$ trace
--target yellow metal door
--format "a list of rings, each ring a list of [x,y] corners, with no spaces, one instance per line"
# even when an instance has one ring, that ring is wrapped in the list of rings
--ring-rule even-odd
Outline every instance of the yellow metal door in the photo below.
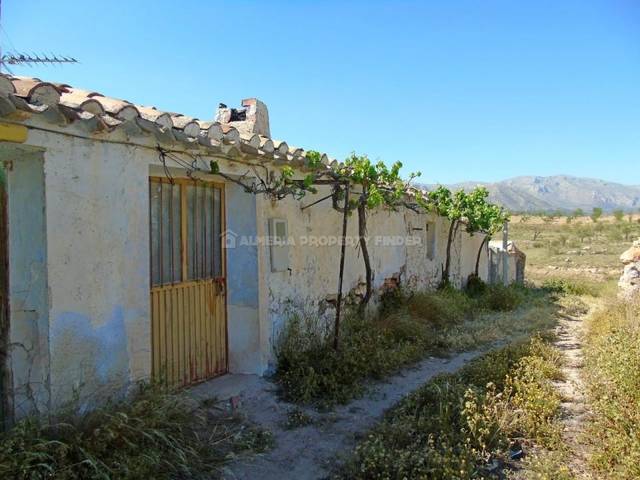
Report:
[[[150,185],[151,295],[152,341],[152,370],[154,379],[171,386],[187,385],[226,373],[228,364],[225,277],[225,260],[222,236],[224,229],[224,192],[223,185],[191,180],[172,180],[151,178]]]

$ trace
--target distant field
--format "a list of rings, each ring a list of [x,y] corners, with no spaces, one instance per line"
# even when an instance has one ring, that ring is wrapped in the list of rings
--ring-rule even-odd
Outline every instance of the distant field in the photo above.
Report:
[[[617,221],[612,217],[604,217],[595,223],[587,217],[572,220],[569,224],[564,216],[551,221],[537,217],[513,217],[510,227],[510,236],[527,256],[527,278],[535,282],[540,282],[550,278],[567,278],[595,282],[613,283],[621,275],[622,265],[619,259],[620,254],[628,248],[633,240],[640,237],[640,224],[637,220],[639,216],[634,216],[630,222],[627,215],[623,221]]]
[[[567,216],[556,216],[552,217],[548,216],[530,215],[511,215],[511,224],[524,223],[531,225],[547,224],[552,223],[552,224],[561,225],[569,223],[572,224],[590,224],[594,223],[588,215],[573,217],[567,222]],[[636,213],[625,213],[622,222],[636,222],[636,223],[640,222],[640,214]],[[598,221],[598,223],[619,223],[613,215],[603,216]]]

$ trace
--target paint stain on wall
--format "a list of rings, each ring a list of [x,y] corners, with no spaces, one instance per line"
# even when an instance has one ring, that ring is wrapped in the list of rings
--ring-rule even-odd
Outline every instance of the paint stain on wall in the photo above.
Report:
[[[258,308],[258,255],[257,246],[244,243],[238,240],[234,248],[227,249],[227,263],[229,294],[228,304],[254,308]],[[256,238],[257,233],[256,220],[256,203],[254,195],[246,193],[241,187],[234,185],[228,185],[226,191],[227,200],[226,204],[227,230],[234,233],[239,238]]]
[[[94,325],[89,316],[75,312],[64,312],[56,316],[51,325],[50,338],[51,345],[52,395],[55,404],[57,398],[69,398],[70,391],[84,402],[94,403],[91,399],[95,397],[121,393],[128,383],[129,375],[129,359],[127,349],[124,308],[116,306],[109,315],[107,321],[100,325]],[[69,384],[69,379],[75,379],[75,383]],[[98,402],[102,399],[95,398]]]

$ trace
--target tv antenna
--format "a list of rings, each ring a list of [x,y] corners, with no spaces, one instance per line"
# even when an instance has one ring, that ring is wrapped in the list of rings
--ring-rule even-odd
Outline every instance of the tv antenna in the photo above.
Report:
[[[53,54],[31,54],[14,51],[6,53],[2,53],[2,47],[0,44],[0,74],[4,68],[10,73],[12,73],[10,66],[24,65],[28,66],[41,65],[49,65],[72,64],[79,62],[75,59],[76,58]],[[2,8],[2,0],[0,0],[0,29],[4,33],[12,47],[14,47],[6,31],[2,26],[1,20]]]

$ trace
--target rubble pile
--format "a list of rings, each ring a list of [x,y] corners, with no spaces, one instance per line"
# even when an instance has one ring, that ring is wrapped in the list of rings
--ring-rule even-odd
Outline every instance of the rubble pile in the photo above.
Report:
[[[624,265],[624,271],[618,282],[619,292],[619,297],[626,300],[640,299],[640,238],[633,243],[632,247],[623,253],[620,258]]]

